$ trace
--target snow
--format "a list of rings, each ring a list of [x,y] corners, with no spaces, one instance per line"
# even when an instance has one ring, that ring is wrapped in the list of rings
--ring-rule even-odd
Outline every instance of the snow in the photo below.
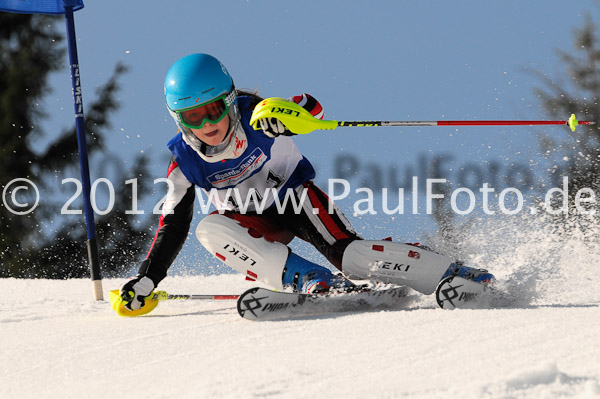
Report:
[[[486,219],[470,227],[463,242],[469,265],[491,269],[498,279],[496,286],[514,299],[509,306],[472,310],[440,310],[431,296],[420,296],[405,307],[359,313],[344,313],[282,321],[252,322],[238,317],[235,301],[162,301],[151,314],[135,318],[121,318],[112,311],[108,302],[93,302],[90,280],[34,280],[0,279],[3,300],[0,304],[0,398],[103,398],[121,396],[140,398],[296,398],[308,397],[347,398],[600,398],[600,291],[596,283],[600,254],[597,223],[592,218],[585,228],[571,228],[568,238],[539,217]],[[169,276],[158,287],[172,294],[238,294],[255,285],[236,273],[204,276]],[[105,295],[122,284],[123,279],[103,280]]]
[[[149,315],[136,318],[117,317],[107,302],[92,302],[90,281],[77,279],[65,281],[1,279],[0,286],[4,298],[0,307],[1,361],[0,366],[0,398],[106,398],[115,396],[165,398],[267,398],[329,397],[434,398],[553,398],[557,397],[600,398],[600,351],[597,337],[600,327],[599,303],[549,303],[498,309],[444,311],[436,307],[430,297],[424,297],[407,309],[339,314],[282,321],[254,322],[243,320],[237,314],[234,301],[164,301]],[[239,293],[251,286],[239,275],[168,277],[160,287],[171,293]],[[122,280],[103,280],[105,290],[118,288]],[[595,287],[582,287],[584,295]]]

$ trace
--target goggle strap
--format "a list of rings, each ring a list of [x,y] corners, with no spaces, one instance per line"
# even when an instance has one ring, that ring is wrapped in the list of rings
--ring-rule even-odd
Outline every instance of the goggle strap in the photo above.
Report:
[[[237,96],[235,89],[233,89],[227,96],[225,99],[226,105],[229,107],[234,103]]]

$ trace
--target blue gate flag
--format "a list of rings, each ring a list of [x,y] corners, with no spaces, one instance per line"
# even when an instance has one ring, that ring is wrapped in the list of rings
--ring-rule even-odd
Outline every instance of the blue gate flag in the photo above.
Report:
[[[65,14],[65,7],[72,6],[74,11],[80,10],[84,7],[83,0],[0,0],[0,11],[12,12],[15,13],[38,14]]]

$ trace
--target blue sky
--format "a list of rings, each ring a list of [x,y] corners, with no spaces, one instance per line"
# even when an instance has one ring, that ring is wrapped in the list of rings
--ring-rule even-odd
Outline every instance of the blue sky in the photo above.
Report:
[[[469,119],[547,119],[531,90],[540,83],[530,72],[537,69],[552,79],[559,79],[561,68],[556,49],[573,50],[573,30],[583,23],[585,11],[598,12],[595,1],[411,1],[233,1],[201,2],[188,0],[129,2],[107,0],[87,3],[75,16],[85,106],[89,103],[96,87],[104,83],[118,60],[131,67],[119,92],[122,104],[109,139],[111,156],[126,165],[140,150],[156,159],[151,168],[156,178],[165,175],[169,155],[165,145],[176,129],[164,106],[163,81],[169,66],[180,57],[195,52],[207,52],[223,60],[239,88],[257,89],[264,97],[287,97],[304,92],[312,93],[323,105],[328,119],[346,120],[369,119],[408,120]],[[317,183],[326,186],[328,177],[335,173],[334,160],[341,155],[358,160],[358,174],[349,181],[355,186],[378,177],[385,183],[391,180],[390,168],[402,172],[444,154],[449,160],[443,168],[454,181],[465,164],[488,174],[491,162],[503,177],[516,165],[539,164],[538,132],[558,137],[568,135],[567,128],[492,127],[436,128],[345,128],[298,137],[295,142],[318,169]],[[427,215],[401,215],[392,220],[385,215],[352,219],[367,238],[393,235],[397,240],[416,241],[436,227]],[[50,136],[73,121],[70,81],[66,64],[63,72],[52,75],[53,92],[43,106],[50,117],[43,126]],[[92,160],[93,177],[100,177],[101,159]],[[355,198],[339,203],[350,217]]]

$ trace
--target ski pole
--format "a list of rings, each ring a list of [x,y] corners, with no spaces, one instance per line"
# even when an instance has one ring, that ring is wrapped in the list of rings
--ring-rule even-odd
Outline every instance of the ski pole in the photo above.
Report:
[[[233,295],[221,294],[217,295],[205,294],[169,294],[164,291],[159,291],[154,294],[158,295],[158,300],[237,300],[239,297],[239,295]]]
[[[159,301],[172,300],[237,300],[239,295],[220,294],[216,295],[204,294],[169,294],[165,291],[156,291],[144,299],[144,304],[140,309],[132,310],[127,309],[123,303],[119,290],[111,290],[109,294],[112,309],[116,311],[118,315],[128,317],[137,316],[149,313],[151,311],[158,305]]]
[[[578,121],[573,113],[568,120],[554,121],[532,120],[525,121],[521,120],[465,120],[443,121],[345,121],[337,122],[339,126],[497,126],[526,125],[530,126],[537,125],[567,125],[571,127],[572,131],[575,131],[575,127],[579,125],[592,125],[596,122],[588,121]]]
[[[578,125],[595,125],[594,121],[578,121],[573,113],[568,120],[552,121],[537,120],[533,121],[507,120],[463,120],[441,121],[350,121],[320,120],[315,118],[306,110],[298,104],[278,98],[270,98],[264,100],[255,107],[250,123],[256,130],[260,129],[258,121],[265,118],[277,118],[292,132],[298,134],[305,134],[317,130],[332,130],[338,127],[379,126],[399,126],[403,127],[420,126],[483,126],[536,125],[568,125],[573,132]]]

